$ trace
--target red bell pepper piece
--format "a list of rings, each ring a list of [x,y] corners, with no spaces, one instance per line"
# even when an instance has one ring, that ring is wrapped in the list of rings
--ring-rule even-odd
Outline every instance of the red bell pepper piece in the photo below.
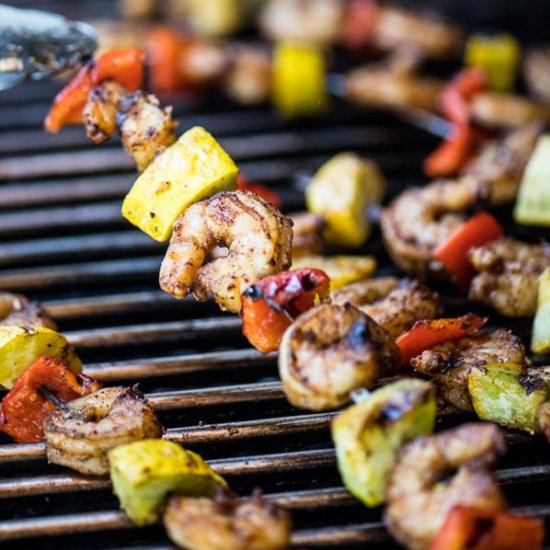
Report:
[[[74,373],[61,361],[49,356],[42,356],[37,359],[26,369],[13,387],[2,401],[0,413],[0,429],[9,435],[18,443],[29,443],[41,441],[44,435],[43,428],[43,422],[46,416],[56,409],[56,405],[42,393],[40,389],[45,389],[62,402],[67,402],[96,391],[103,386],[97,381],[84,375]]]
[[[348,5],[343,27],[343,41],[345,46],[350,50],[359,49],[367,45],[371,40],[376,27],[378,16],[381,9],[375,0],[351,0]]]
[[[270,202],[275,206],[281,210],[282,205],[282,201],[278,193],[270,189],[266,186],[255,182],[251,182],[243,176],[239,174],[237,182],[237,186],[239,190],[247,190],[253,192],[257,194],[261,197]]]
[[[433,320],[422,320],[415,323],[412,328],[398,337],[396,341],[401,353],[401,366],[407,365],[411,359],[415,357],[424,351],[442,343],[458,340],[480,329],[489,319],[472,314],[468,314],[457,318],[445,318]]]
[[[276,350],[284,332],[296,317],[314,306],[317,299],[324,300],[328,297],[330,280],[324,271],[317,269],[303,268],[282,272],[262,279],[245,290],[242,296],[242,308],[243,334],[255,348],[264,353]]]
[[[443,90],[439,99],[441,110],[447,119],[457,124],[464,124],[468,122],[469,118],[469,104],[476,94],[487,88],[487,79],[485,73],[481,70],[477,68],[463,69]]]
[[[107,51],[81,68],[75,77],[56,96],[45,121],[45,129],[50,132],[58,132],[65,124],[82,122],[82,110],[86,102],[91,89],[107,79],[115,79],[129,91],[134,91],[141,86],[143,78],[143,71],[144,53],[141,49],[129,48],[121,48]]]
[[[149,78],[152,90],[156,93],[172,93],[184,90],[185,85],[178,69],[182,53],[187,42],[178,34],[166,26],[157,26],[150,32],[146,42],[147,49],[149,54],[150,62]]]
[[[542,550],[545,532],[543,522],[539,519],[533,517],[517,515],[512,513],[459,505],[454,507],[449,513],[443,526],[429,548],[431,550]]]
[[[428,156],[424,162],[424,171],[427,176],[432,177],[443,177],[450,176],[457,173],[464,164],[470,155],[472,140],[472,132],[470,126],[466,124],[460,124],[453,127],[449,136],[437,149]]]
[[[465,222],[454,231],[445,242],[440,245],[434,252],[434,257],[439,260],[455,280],[461,288],[467,288],[470,280],[474,272],[474,270],[467,256],[468,251],[472,248],[501,237],[505,233],[499,222],[490,214],[486,212],[480,212]]]
[[[468,159],[476,134],[469,123],[469,105],[474,96],[487,87],[487,80],[484,72],[476,68],[462,70],[444,89],[439,97],[441,112],[453,123],[453,127],[448,137],[424,162],[424,172],[430,177],[444,177],[456,174]]]

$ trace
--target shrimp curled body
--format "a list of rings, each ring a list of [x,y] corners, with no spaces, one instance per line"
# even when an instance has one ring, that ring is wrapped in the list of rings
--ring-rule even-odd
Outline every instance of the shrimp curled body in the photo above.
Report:
[[[505,500],[490,470],[498,455],[505,450],[504,436],[494,424],[470,423],[448,431],[417,439],[403,448],[390,478],[387,489],[387,508],[385,518],[386,525],[394,537],[408,548],[418,550],[427,548],[443,524],[449,511],[458,504],[501,510],[505,507]],[[451,480],[443,481],[445,477],[456,471]]]
[[[220,193],[189,207],[176,221],[172,237],[160,271],[160,286],[166,292],[178,298],[183,298],[192,292],[197,300],[206,300],[210,293],[221,308],[234,313],[240,313],[242,291],[260,278],[288,269],[291,262],[292,232],[292,222],[284,216],[272,205],[254,193],[246,191]],[[203,265],[209,253],[218,245],[227,246],[228,252],[226,256],[220,257]]]

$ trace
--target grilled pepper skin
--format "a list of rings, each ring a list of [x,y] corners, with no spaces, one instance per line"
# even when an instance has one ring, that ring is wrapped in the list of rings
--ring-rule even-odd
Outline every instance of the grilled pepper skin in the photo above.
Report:
[[[144,51],[133,48],[121,48],[108,51],[86,64],[69,84],[58,93],[44,123],[46,130],[50,132],[58,132],[65,124],[76,124],[82,122],[82,111],[87,100],[89,92],[96,86],[107,79],[113,79],[120,83],[129,91],[134,91],[142,85],[143,75]]]
[[[483,420],[491,421],[507,427],[523,430],[532,434],[540,431],[537,418],[537,413],[539,406],[549,398],[549,392],[543,374],[537,374],[537,368],[527,370],[524,366],[510,363],[490,364],[473,368],[468,376],[468,387],[476,414]]]
[[[242,305],[243,333],[254,347],[263,353],[275,351],[278,347],[284,332],[295,317],[312,308],[319,301],[328,299],[330,279],[322,270],[305,268],[287,271],[262,279],[245,290],[242,297]]]
[[[454,507],[449,513],[443,526],[430,546],[428,550],[541,550],[544,542],[544,524],[540,519],[532,517],[468,506],[459,506]]]
[[[227,487],[225,480],[220,476],[198,455],[184,449],[176,443],[160,439],[148,439],[116,447],[109,452],[110,472],[114,490],[120,501],[122,507],[135,524],[140,526],[153,523],[158,520],[171,493],[186,496],[214,496],[217,487]]]
[[[96,391],[102,387],[100,383],[82,374],[76,374],[72,371],[61,361],[49,356],[40,356],[31,366],[27,368],[11,390],[4,398],[1,405],[0,429],[9,435],[18,443],[31,443],[43,440],[44,436],[43,421],[57,407],[40,392],[41,388],[45,388],[62,402],[67,402]]]
[[[428,382],[412,379],[404,379],[375,391],[359,404],[349,407],[333,421],[331,430],[336,449],[339,471],[348,490],[369,507],[377,506],[384,501],[386,484],[400,447],[406,442],[419,436],[431,433],[435,427],[436,406],[434,389]]]

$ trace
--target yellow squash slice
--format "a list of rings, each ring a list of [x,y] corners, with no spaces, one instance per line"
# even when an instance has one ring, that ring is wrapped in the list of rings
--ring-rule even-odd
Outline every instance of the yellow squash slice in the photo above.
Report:
[[[176,443],[160,439],[138,441],[116,447],[109,452],[110,473],[115,493],[118,497],[122,507],[135,524],[140,525],[151,524],[158,520],[166,504],[169,494],[177,494],[185,496],[213,496],[217,487],[227,487],[226,483],[199,455],[184,449]]]
[[[73,347],[62,334],[44,327],[0,326],[0,385],[9,390],[22,373],[28,367],[39,357],[45,355],[53,357],[66,363],[69,368],[75,372],[81,372],[81,362]]]
[[[235,190],[238,173],[238,167],[210,133],[200,127],[194,127],[183,134],[177,141],[154,159],[136,181],[124,201],[122,211],[124,217],[154,239],[158,241],[166,241],[170,237],[174,223],[181,213],[194,203],[221,191]]]

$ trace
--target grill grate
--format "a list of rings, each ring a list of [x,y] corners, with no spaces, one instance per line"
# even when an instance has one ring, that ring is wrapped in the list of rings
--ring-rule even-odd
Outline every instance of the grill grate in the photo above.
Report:
[[[366,510],[341,487],[328,430],[333,413],[309,414],[288,406],[276,375],[276,356],[263,356],[249,348],[240,334],[240,319],[220,313],[212,304],[173,300],[159,292],[157,278],[163,248],[132,229],[119,215],[120,201],[134,179],[131,163],[116,143],[98,148],[86,142],[81,128],[71,128],[55,136],[45,136],[40,126],[55,88],[50,84],[37,83],[0,94],[0,289],[20,291],[44,301],[86,363],[85,372],[110,384],[139,382],[159,412],[169,437],[199,452],[243,495],[256,485],[264,488],[269,498],[291,509],[295,520],[294,545],[298,547],[350,548],[354,546],[393,549],[381,522],[380,510]],[[435,140],[387,115],[362,111],[338,104],[328,117],[292,123],[281,121],[268,110],[219,107],[175,104],[182,131],[198,122],[214,132],[249,177],[269,183],[280,191],[286,212],[304,206],[296,173],[310,173],[321,161],[348,147],[377,159],[389,178],[390,196],[409,184],[421,181],[418,165]],[[107,481],[82,477],[45,463],[43,445],[13,445],[5,439],[0,446],[0,544],[1,548],[166,550],[170,547],[160,526],[136,530],[120,512]],[[514,509],[547,517],[550,509],[542,494],[550,487],[550,465],[546,444],[539,439],[508,433],[510,451],[497,473]],[[394,272],[377,237],[365,249],[379,257],[380,273]],[[439,421],[440,429],[464,421],[464,417],[446,416]],[[511,328],[528,338],[529,323],[515,320]],[[444,296],[450,312],[462,306],[456,297]]]

